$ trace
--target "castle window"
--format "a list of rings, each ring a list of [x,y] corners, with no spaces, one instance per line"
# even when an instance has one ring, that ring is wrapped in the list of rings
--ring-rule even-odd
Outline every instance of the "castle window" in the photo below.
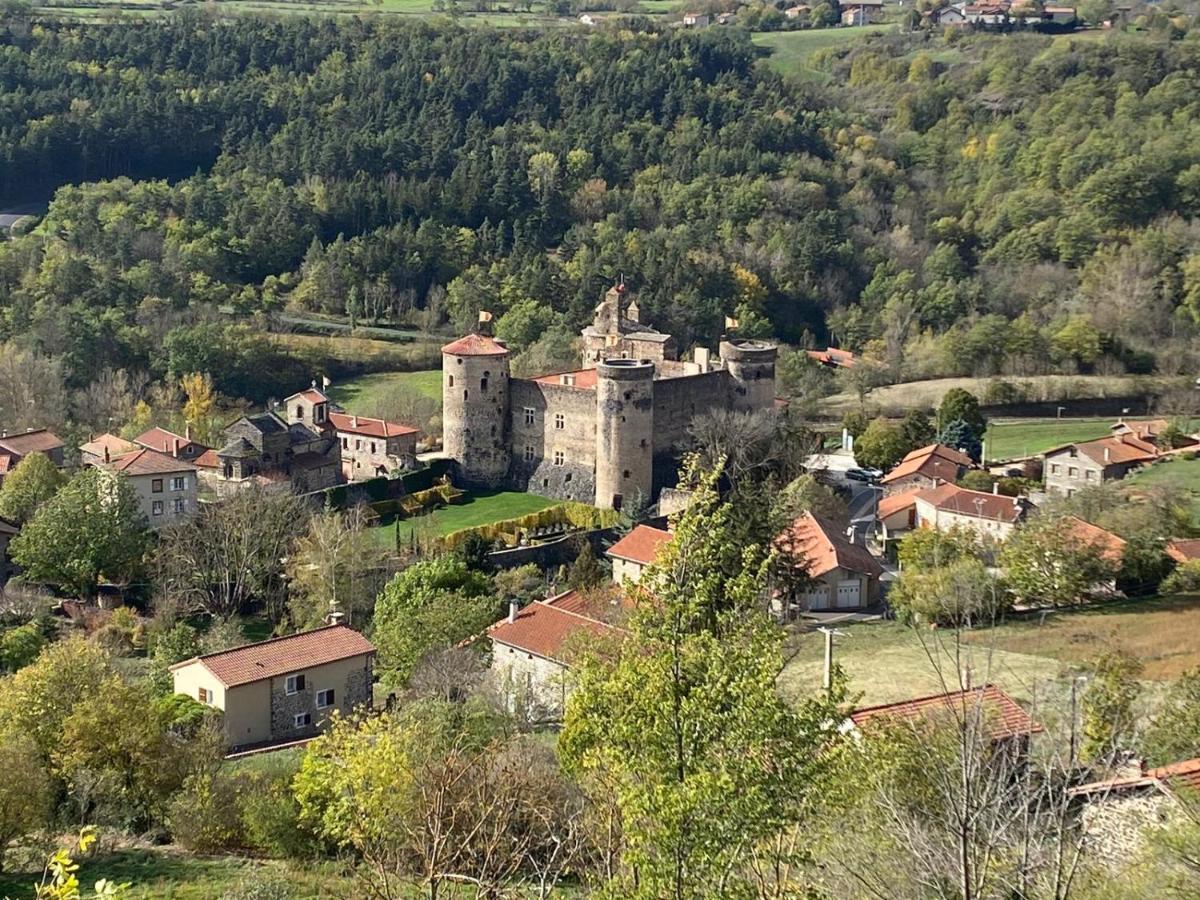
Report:
[[[564,414],[560,413],[555,413],[555,426],[556,430],[563,430],[565,427],[565,418]]]
[[[628,391],[627,390],[624,394],[624,399],[629,402],[632,398],[632,393]]]
[[[463,397],[464,401],[468,400],[469,395],[467,390],[465,388],[463,392]]]
[[[534,409],[527,407],[523,408],[524,416],[525,425],[534,425]]]
[[[556,450],[553,457],[554,465],[559,466],[564,465],[565,459],[564,451],[560,450]]]
[[[448,374],[448,386],[453,388],[454,384],[454,377],[451,373],[449,376]]]
[[[631,478],[631,474],[632,474],[630,470],[624,470],[623,475],[623,479],[627,479]]]
[[[488,386],[488,378],[486,375],[480,379],[480,385],[481,391],[486,391]]]
[[[298,404],[296,408],[296,418],[302,420],[304,417],[304,407]]]
[[[564,483],[569,483],[572,479],[572,473],[569,472],[565,475],[564,479]]]
[[[524,460],[528,462],[534,460],[534,447],[531,445],[526,445],[524,448]]]

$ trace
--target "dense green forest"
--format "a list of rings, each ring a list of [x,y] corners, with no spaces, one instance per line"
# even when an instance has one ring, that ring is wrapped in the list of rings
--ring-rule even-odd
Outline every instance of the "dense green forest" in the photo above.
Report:
[[[1200,299],[1200,44],[1177,27],[1141,35],[881,35],[826,55],[829,87],[784,80],[764,66],[745,32],[504,31],[370,20],[208,20],[188,14],[136,25],[84,26],[11,19],[0,31],[0,206],[52,194],[48,212],[33,229],[0,243],[0,337],[70,389],[81,390],[123,372],[136,381],[207,370],[222,393],[259,400],[285,392],[311,373],[261,334],[282,309],[461,330],[490,309],[530,367],[573,358],[568,344],[608,281],[622,273],[638,293],[644,317],[677,334],[683,347],[716,339],[725,314],[736,314],[745,333],[771,334],[791,344],[835,342],[877,358],[881,379],[1062,372],[1191,372]],[[29,416],[0,404],[0,418]]]

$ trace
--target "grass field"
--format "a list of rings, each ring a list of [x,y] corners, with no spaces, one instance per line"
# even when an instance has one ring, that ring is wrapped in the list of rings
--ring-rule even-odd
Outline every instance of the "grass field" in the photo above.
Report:
[[[1108,436],[1114,420],[1110,418],[1088,419],[1035,419],[1000,421],[989,425],[986,441],[986,453],[988,460],[1001,460],[1019,458],[1036,454],[1066,443],[1084,441]]]
[[[785,32],[755,33],[752,37],[754,43],[771,51],[767,58],[768,64],[782,74],[795,74],[805,78],[823,80],[826,74],[811,66],[812,57],[817,51],[850,43],[869,34],[896,30],[896,25],[882,24],[848,28],[810,29]]]
[[[1124,483],[1134,487],[1150,487],[1158,485],[1169,485],[1174,488],[1186,490],[1191,494],[1193,510],[1193,524],[1200,524],[1200,459],[1190,459],[1177,458],[1169,461],[1164,461],[1143,468],[1127,478]]]
[[[374,373],[332,385],[329,392],[331,399],[352,413],[367,415],[389,396],[399,391],[409,390],[440,404],[442,398],[441,369],[410,372]]]
[[[1143,679],[1149,682],[1169,681],[1200,662],[1200,597],[1180,597],[1134,601],[1089,610],[1049,614],[1043,624],[1034,618],[968,633],[962,647],[956,650],[951,632],[913,629],[891,622],[845,626],[845,636],[836,638],[835,658],[847,675],[852,693],[862,693],[861,705],[891,702],[943,690],[938,667],[953,684],[957,656],[961,665],[970,668],[973,683],[992,681],[1023,701],[1060,693],[1078,667],[1106,648],[1123,649],[1144,662]],[[820,690],[823,661],[823,635],[808,632],[795,639],[795,655],[781,677],[781,688],[787,695],[798,696]]]
[[[90,886],[103,877],[119,883],[128,882],[134,886],[131,895],[134,900],[216,900],[227,890],[245,882],[272,877],[288,884],[297,900],[314,900],[321,897],[353,896],[351,879],[335,872],[332,867],[320,864],[288,866],[279,863],[231,857],[206,858],[187,855],[167,849],[119,851],[98,859],[82,862],[79,874],[81,885]],[[42,877],[40,872],[0,872],[0,896],[14,900],[25,900],[34,896],[33,884]]]
[[[493,491],[472,493],[461,503],[444,507],[422,516],[399,520],[400,541],[408,540],[415,528],[428,529],[438,535],[445,535],[463,529],[519,517],[557,505],[558,501],[528,493],[509,491]],[[381,522],[372,530],[379,544],[390,548],[394,546],[396,531],[395,519]]]
[[[271,337],[277,344],[291,352],[316,360],[331,360],[347,365],[382,370],[389,369],[426,369],[439,364],[440,355],[436,344],[402,344],[388,341],[344,336],[326,336],[295,334],[276,334]]]

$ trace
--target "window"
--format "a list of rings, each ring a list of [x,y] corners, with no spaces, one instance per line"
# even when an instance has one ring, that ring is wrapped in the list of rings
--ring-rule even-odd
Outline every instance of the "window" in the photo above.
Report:
[[[561,450],[555,450],[553,458],[554,465],[559,466],[564,465],[565,459],[564,452]]]
[[[349,449],[349,439],[343,436],[342,441],[342,447],[345,451]]]
[[[374,441],[370,442],[370,451],[372,454],[376,453],[376,444]]]
[[[163,486],[164,484],[163,479],[159,478],[160,479],[153,479],[151,488],[153,493],[159,493],[163,492]]]
[[[1086,480],[1090,481],[1094,481],[1096,477],[1096,472],[1093,470],[1087,469],[1089,470],[1085,470],[1085,476]]]
[[[555,413],[555,428],[558,430],[563,430],[565,427],[565,418],[564,414],[560,413]]]
[[[1051,474],[1057,475],[1060,474],[1061,468],[1060,464],[1051,464],[1050,468]]]
[[[335,701],[335,693],[333,689],[329,689],[320,691],[316,694],[316,708],[323,709],[333,706]]]
[[[463,394],[463,401],[467,401],[469,397],[469,395],[468,391],[464,389]]]
[[[291,695],[295,694],[305,689],[305,676],[302,674],[288,676],[285,683],[285,688],[286,694]]]
[[[177,476],[172,478],[171,483],[171,490],[174,492],[182,491],[186,489],[186,476]]]
[[[534,425],[534,409],[527,407],[523,409],[524,417],[524,421],[526,425]]]
[[[355,442],[355,450],[361,450],[362,446],[362,442],[361,439],[356,439]]]
[[[524,460],[528,462],[534,460],[534,447],[531,445],[526,445],[524,449]]]
[[[172,510],[176,514],[183,514],[186,510],[186,500],[183,498],[177,498],[173,500]]]
[[[164,505],[162,501],[152,501],[152,516],[162,516],[164,509]]]
[[[309,726],[311,723],[311,714],[306,712],[305,713],[295,714],[293,721],[293,728],[303,728]]]
[[[304,419],[304,407],[299,404],[296,407],[295,415],[297,419]]]
[[[197,697],[200,703],[209,704],[213,698],[212,692],[202,686],[198,690]]]
[[[623,473],[623,477],[624,479],[628,479],[632,476],[630,475],[632,474],[630,470],[624,470]]]
[[[1078,468],[1073,466],[1068,468],[1068,476],[1073,478],[1078,477]]]
[[[480,387],[481,391],[486,391],[488,387],[488,378],[486,375],[480,379]]]
[[[454,377],[451,373],[448,377],[448,387],[454,387]]]

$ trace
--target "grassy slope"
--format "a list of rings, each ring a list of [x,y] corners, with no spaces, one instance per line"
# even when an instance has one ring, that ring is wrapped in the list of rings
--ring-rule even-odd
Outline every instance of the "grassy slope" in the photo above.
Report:
[[[973,682],[993,681],[1021,700],[1057,695],[1067,688],[1073,669],[1107,647],[1122,648],[1144,661],[1144,679],[1157,682],[1173,679],[1185,670],[1200,663],[1200,597],[1185,597],[1135,601],[1086,611],[1051,614],[1043,625],[1033,618],[967,634],[960,665],[970,667]],[[890,702],[943,690],[934,661],[952,682],[956,665],[952,633],[944,631],[914,630],[896,623],[873,623],[842,628],[846,635],[836,639],[835,658],[847,675],[852,693],[862,693],[861,705]],[[823,659],[823,636],[809,632],[795,639],[795,655],[781,677],[781,688],[791,697],[820,690]]]
[[[375,373],[332,385],[329,392],[332,400],[351,412],[366,415],[386,396],[399,390],[410,390],[440,403],[442,394],[441,381],[441,370],[424,370],[413,372]]]
[[[463,529],[519,517],[556,505],[558,501],[526,493],[510,491],[477,492],[467,498],[466,502],[438,509],[426,515],[412,519],[400,520],[401,541],[407,539],[415,528],[430,529],[442,536]],[[395,520],[381,522],[372,532],[380,544],[389,548],[394,546],[395,536]]]
[[[1191,495],[1193,508],[1193,523],[1200,523],[1200,459],[1189,459],[1177,458],[1172,460],[1158,463],[1144,468],[1127,478],[1125,483],[1135,486],[1148,487],[1159,485],[1167,485],[1188,491]]]
[[[782,74],[796,74],[806,78],[824,80],[824,74],[810,65],[813,54],[822,49],[847,44],[868,34],[895,30],[896,25],[883,24],[849,28],[810,29],[785,32],[755,33],[752,37],[753,43],[772,50],[767,63]]]
[[[1012,459],[1036,454],[1065,443],[1089,440],[1107,436],[1114,421],[1110,418],[1049,420],[1038,419],[998,422],[990,425],[987,436],[987,455],[990,460]]]

